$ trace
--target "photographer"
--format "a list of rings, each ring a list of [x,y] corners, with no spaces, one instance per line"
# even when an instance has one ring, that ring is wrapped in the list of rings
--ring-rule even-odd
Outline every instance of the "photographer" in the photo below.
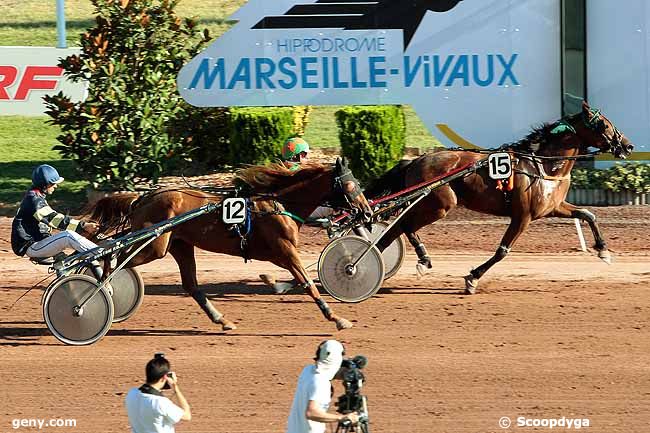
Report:
[[[132,388],[126,396],[125,403],[131,428],[133,433],[174,433],[174,425],[181,420],[191,420],[190,406],[179,388],[177,376],[170,369],[170,362],[160,353],[146,364],[146,383],[138,388]],[[171,389],[176,396],[180,407],[175,404],[161,393],[163,389]]]
[[[332,396],[332,389],[331,381],[335,379],[341,379],[340,371],[343,360],[344,349],[341,343],[335,340],[327,340],[319,345],[314,359],[316,363],[307,366],[303,369],[298,381],[294,398],[288,420],[286,433],[324,433],[326,428],[326,423],[338,423],[347,421],[355,425],[358,421],[358,415],[354,412],[346,414],[327,413]]]

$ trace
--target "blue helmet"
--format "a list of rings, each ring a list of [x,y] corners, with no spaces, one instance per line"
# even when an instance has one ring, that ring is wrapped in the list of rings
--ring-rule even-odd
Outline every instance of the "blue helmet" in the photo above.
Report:
[[[34,187],[41,188],[47,187],[49,185],[54,184],[58,184],[63,182],[64,178],[60,176],[56,169],[48,164],[43,164],[34,169],[32,173],[32,183]]]

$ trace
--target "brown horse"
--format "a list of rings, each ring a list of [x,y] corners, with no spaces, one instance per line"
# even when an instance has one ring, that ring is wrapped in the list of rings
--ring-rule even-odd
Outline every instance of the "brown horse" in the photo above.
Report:
[[[604,116],[584,103],[582,112],[536,129],[519,142],[504,146],[500,150],[511,153],[513,165],[513,187],[510,191],[497,189],[497,183],[488,176],[487,168],[483,168],[467,176],[435,190],[414,207],[380,242],[379,248],[383,249],[402,233],[406,233],[420,258],[420,266],[431,266],[426,250],[415,232],[421,228],[442,218],[452,209],[458,205],[483,213],[510,217],[511,221],[495,254],[487,261],[471,271],[465,278],[466,293],[475,293],[479,280],[487,270],[506,256],[517,239],[532,221],[545,217],[576,218],[588,222],[595,239],[595,247],[600,258],[609,263],[611,257],[594,215],[586,209],[579,208],[565,201],[570,184],[570,174],[577,156],[587,153],[589,146],[623,159],[631,153],[634,145]],[[409,163],[401,162],[364,191],[367,197],[374,197],[381,192],[396,192],[407,187],[438,177],[454,169],[472,164],[487,156],[478,152],[449,150],[426,154]]]
[[[352,324],[332,311],[320,295],[301,262],[297,248],[300,222],[281,212],[289,212],[304,219],[319,205],[327,201],[333,206],[359,208],[369,218],[371,210],[355,179],[343,160],[338,160],[334,166],[304,165],[300,171],[292,171],[277,163],[267,167],[255,166],[240,170],[235,177],[249,189],[246,195],[250,197],[250,232],[236,231],[221,221],[221,215],[207,214],[181,225],[162,235],[133,257],[126,266],[133,267],[164,257],[169,251],[180,268],[183,289],[192,296],[213,322],[221,324],[224,330],[235,329],[235,325],[214,308],[197,283],[194,247],[214,252],[271,262],[289,271],[300,285],[314,300],[325,317],[335,322],[338,329],[350,328]],[[172,189],[166,188],[139,197],[136,193],[119,195],[102,199],[96,205],[90,217],[105,227],[114,227],[127,218],[131,231],[141,229],[212,202],[222,201],[220,196],[190,188]]]

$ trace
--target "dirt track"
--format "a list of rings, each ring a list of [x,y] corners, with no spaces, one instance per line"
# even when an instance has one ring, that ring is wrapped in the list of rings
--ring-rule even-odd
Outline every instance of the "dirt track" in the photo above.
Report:
[[[355,322],[355,328],[339,333],[321,318],[316,307],[304,294],[272,295],[256,279],[261,271],[286,275],[270,264],[258,262],[244,265],[241,259],[199,252],[199,281],[220,309],[240,327],[227,335],[214,327],[180,287],[175,263],[170,257],[141,268],[148,292],[140,311],[126,323],[116,324],[105,338],[91,347],[65,347],[50,335],[42,321],[38,289],[31,292],[9,311],[8,306],[46,271],[6,251],[0,252],[0,356],[4,407],[0,410],[0,432],[11,431],[13,418],[75,418],[78,427],[43,429],[52,432],[128,432],[128,424],[122,404],[125,392],[141,381],[145,363],[156,350],[168,353],[193,410],[194,420],[178,425],[178,432],[283,432],[297,376],[302,365],[310,362],[317,342],[334,336],[345,342],[349,354],[365,354],[369,359],[365,392],[369,396],[372,432],[452,432],[549,431],[542,428],[498,428],[499,418],[589,418],[589,432],[647,432],[650,425],[650,234],[650,207],[595,209],[616,261],[610,267],[589,254],[580,252],[572,221],[535,222],[519,241],[511,255],[482,278],[479,295],[462,296],[462,276],[492,254],[505,228],[504,220],[461,211],[422,232],[434,260],[434,271],[421,280],[415,277],[415,257],[411,248],[403,269],[373,298],[360,304],[329,303],[337,312]],[[313,263],[326,240],[324,235],[306,230],[302,249],[305,263]],[[0,238],[8,239],[9,219],[0,219]]]

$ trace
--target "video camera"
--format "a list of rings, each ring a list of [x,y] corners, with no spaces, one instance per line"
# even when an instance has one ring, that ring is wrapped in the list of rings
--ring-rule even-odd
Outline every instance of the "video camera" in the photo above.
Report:
[[[360,412],[364,411],[364,402],[365,397],[360,394],[365,378],[364,374],[361,370],[367,365],[367,358],[362,355],[358,355],[351,359],[344,359],[341,366],[343,370],[342,380],[345,388],[345,393],[338,398],[337,405],[337,412],[344,414],[354,412]]]
[[[366,357],[362,355],[358,355],[351,359],[344,359],[341,366],[343,370],[342,380],[345,388],[345,393],[339,397],[336,404],[338,413],[345,414],[356,412],[359,414],[359,430],[352,426],[347,422],[340,423],[336,430],[343,433],[360,431],[364,433],[367,433],[369,428],[368,423],[367,401],[366,397],[360,393],[365,380],[365,376],[361,370],[366,366],[368,361]]]

